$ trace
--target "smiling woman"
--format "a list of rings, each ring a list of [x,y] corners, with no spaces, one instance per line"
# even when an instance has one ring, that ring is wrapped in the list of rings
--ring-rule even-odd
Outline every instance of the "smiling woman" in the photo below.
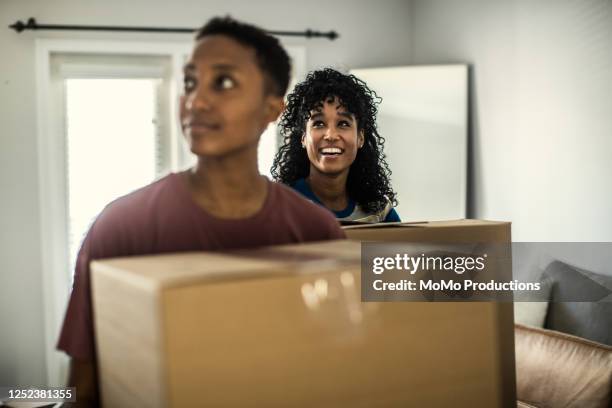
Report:
[[[393,206],[397,204],[395,193],[390,184],[390,171],[383,155],[384,140],[378,133],[376,122],[377,106],[379,99],[364,82],[352,75],[346,75],[332,69],[311,72],[303,83],[298,84],[288,98],[287,107],[281,119],[281,132],[284,137],[284,142],[276,156],[271,173],[279,181],[291,186],[312,201],[331,210],[340,221],[381,222],[391,222],[400,220]]]
[[[306,131],[302,138],[302,147],[305,148],[311,165],[317,170],[311,174],[311,180],[322,174],[337,174],[347,170],[356,158],[357,151],[363,147],[364,141],[363,129],[358,131],[355,115],[347,111],[337,97],[330,97],[324,102],[312,109],[310,118],[306,125]]]

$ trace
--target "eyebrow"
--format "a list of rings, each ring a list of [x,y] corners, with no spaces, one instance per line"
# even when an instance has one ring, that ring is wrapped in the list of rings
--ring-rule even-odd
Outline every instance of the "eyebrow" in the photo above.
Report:
[[[355,119],[354,115],[346,111],[341,111],[337,114],[351,120],[352,121],[356,120]],[[324,116],[322,112],[317,110],[316,109],[315,113],[310,116],[311,121],[312,120],[316,118],[319,118]]]
[[[225,63],[221,63],[217,64],[215,64],[211,67],[215,70],[222,71],[234,71],[238,69],[238,67],[234,65]],[[190,71],[194,71],[196,70],[196,66],[193,62],[189,62],[191,63],[187,63],[183,68],[183,71],[187,72]]]
[[[353,120],[355,119],[354,115],[347,111],[339,111],[338,114],[347,118],[351,120]]]

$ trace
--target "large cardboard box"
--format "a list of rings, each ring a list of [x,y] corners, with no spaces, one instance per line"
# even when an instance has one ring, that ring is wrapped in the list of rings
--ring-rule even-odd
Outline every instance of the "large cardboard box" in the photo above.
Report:
[[[191,407],[195,406],[336,407],[407,406],[447,407],[515,407],[514,382],[513,350],[502,338],[505,331],[512,330],[512,320],[499,308],[487,303],[369,303],[360,301],[360,244],[349,240],[267,248],[231,253],[189,253],[108,260],[92,263],[95,325],[103,405],[107,407]]]

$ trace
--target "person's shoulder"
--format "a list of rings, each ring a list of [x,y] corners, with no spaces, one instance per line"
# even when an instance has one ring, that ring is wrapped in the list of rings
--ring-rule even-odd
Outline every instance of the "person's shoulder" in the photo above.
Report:
[[[272,186],[276,190],[277,202],[275,207],[281,216],[292,218],[306,229],[323,230],[329,232],[332,238],[340,238],[344,236],[333,213],[327,209],[307,199],[301,194],[290,187],[276,182],[272,182]]]
[[[177,199],[173,191],[177,175],[172,173],[157,180],[147,185],[122,196],[109,203],[101,212],[96,219],[92,227],[95,231],[95,236],[99,239],[124,239],[129,236],[135,236],[150,229],[154,216],[167,201]]]
[[[289,186],[293,191],[298,192],[302,196],[313,202],[318,203],[318,201],[316,197],[310,188],[308,184],[304,178],[302,178],[295,181]]]
[[[107,205],[97,217],[90,228],[83,245],[87,247],[90,258],[104,258],[144,253],[148,251],[156,237],[154,217],[159,211],[160,203],[175,195],[169,190],[174,182],[175,174],[170,174],[116,199]]]
[[[310,190],[304,178],[302,178],[295,181],[289,185],[290,188],[303,194],[309,191]]]
[[[272,182],[273,188],[275,188],[280,199],[280,202],[289,209],[296,211],[303,211],[305,215],[314,215],[326,218],[330,218],[336,220],[332,213],[328,210],[306,198],[298,191],[293,188],[283,184],[275,182]]]
[[[396,210],[393,205],[393,202],[390,201],[388,197],[385,197],[385,202],[386,200],[385,206],[381,212],[380,211],[381,218],[380,222],[400,222],[401,220]]]
[[[147,211],[166,195],[171,194],[168,190],[172,188],[176,181],[177,174],[171,173],[145,186],[141,187],[118,198],[112,201],[105,207],[100,216],[113,218],[118,217],[126,217],[129,219],[138,218],[146,214]]]
[[[391,208],[384,220],[384,222],[400,222],[401,220],[395,208]]]

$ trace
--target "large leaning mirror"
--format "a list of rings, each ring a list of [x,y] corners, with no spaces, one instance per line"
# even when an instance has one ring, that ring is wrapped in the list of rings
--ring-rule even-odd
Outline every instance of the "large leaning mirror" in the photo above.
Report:
[[[350,72],[366,82],[382,99],[379,109],[378,120],[379,133],[386,139],[385,151],[392,174],[392,183],[398,197],[399,204],[397,209],[403,221],[412,221],[458,219],[466,217],[467,171],[468,67],[464,65],[442,65],[438,66],[413,66],[386,68],[358,69]]]

